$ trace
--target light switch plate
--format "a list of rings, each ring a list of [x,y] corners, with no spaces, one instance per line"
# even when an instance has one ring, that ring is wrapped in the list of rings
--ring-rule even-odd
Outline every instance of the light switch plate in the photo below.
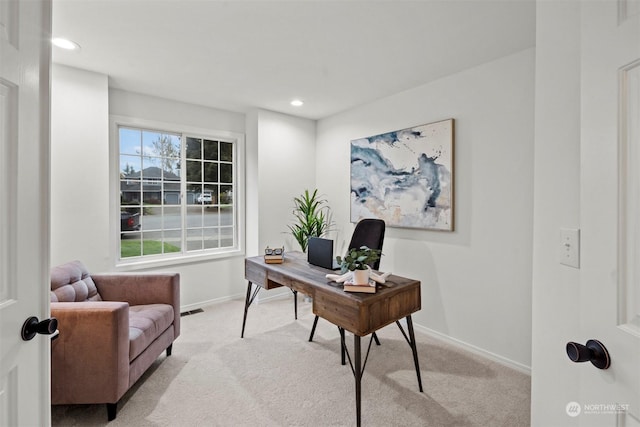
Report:
[[[580,264],[580,252],[579,229],[563,229],[561,231],[560,254],[560,263],[569,266],[576,268],[579,268]]]

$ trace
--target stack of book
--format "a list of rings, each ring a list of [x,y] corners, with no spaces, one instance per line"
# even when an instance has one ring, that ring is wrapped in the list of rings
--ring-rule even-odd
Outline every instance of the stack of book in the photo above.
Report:
[[[343,287],[344,291],[349,292],[372,293],[376,293],[376,282],[370,280],[368,284],[355,284],[348,281],[344,283]]]
[[[265,249],[265,253],[264,257],[265,263],[274,264],[279,264],[283,263],[284,259],[284,247],[272,249],[268,247]]]

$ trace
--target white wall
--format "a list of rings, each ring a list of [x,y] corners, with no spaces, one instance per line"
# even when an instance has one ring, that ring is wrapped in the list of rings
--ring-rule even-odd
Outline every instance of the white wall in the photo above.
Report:
[[[109,222],[109,142],[108,81],[107,76],[54,64],[52,68],[51,103],[51,266],[74,260],[80,259],[89,267],[103,271],[108,268],[110,259],[108,230]]]
[[[215,130],[243,133],[245,132],[245,118],[244,114],[214,109],[146,95],[114,89],[109,89],[109,113],[117,115],[164,122]]]
[[[350,140],[449,118],[455,118],[455,229],[453,233],[393,228],[387,228],[380,269],[422,280],[422,310],[414,315],[414,322],[418,325],[488,352],[524,370],[530,366],[531,336],[532,215],[533,207],[534,49],[529,49],[512,55],[319,121],[317,135],[317,182],[321,191],[327,194],[335,214],[341,240],[348,241],[353,226],[349,222]]]
[[[292,221],[293,199],[307,189],[315,189],[315,121],[295,117],[266,110],[255,109],[246,114],[247,165],[246,170],[247,194],[247,256],[261,255],[265,247],[285,246],[285,251],[300,250],[299,246],[291,236],[287,226]],[[278,291],[262,292],[258,295],[258,300],[272,298],[290,294],[289,290],[283,289]]]
[[[202,128],[244,133],[245,119],[244,115],[116,90],[108,91],[108,76],[55,64],[52,75],[52,124],[51,193],[52,197],[51,216],[51,264],[55,265],[74,259],[81,259],[92,272],[114,270],[114,255],[109,253],[109,119],[109,114],[174,123]],[[174,265],[164,268],[154,268],[153,271],[175,271],[181,273],[181,304],[184,309],[190,309],[216,300],[244,294],[246,287],[244,279],[244,256]]]
[[[272,247],[284,245],[287,251],[301,249],[292,237],[287,227],[293,220],[293,198],[303,193],[305,189],[313,190],[316,184],[315,143],[315,121],[259,109],[257,114],[258,124],[258,148],[259,170],[258,175],[259,213],[259,252],[268,245]]]
[[[534,227],[532,319],[533,326],[532,357],[532,426],[578,425],[578,418],[567,417],[565,410],[566,404],[578,398],[579,370],[571,367],[564,352],[565,344],[573,338],[572,333],[579,330],[579,270],[559,264],[558,249],[561,227],[579,228],[580,180],[580,2],[537,2],[536,73],[536,89]]]
[[[254,110],[247,113],[245,120],[246,165],[245,169],[246,197],[246,256],[254,256],[260,254],[259,229],[260,208],[259,191],[259,170],[258,141],[258,110]]]

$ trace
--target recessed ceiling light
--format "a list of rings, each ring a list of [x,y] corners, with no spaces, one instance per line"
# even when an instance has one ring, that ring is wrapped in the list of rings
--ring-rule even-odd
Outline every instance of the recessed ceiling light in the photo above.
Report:
[[[303,105],[304,103],[303,101],[298,99],[293,99],[290,104],[293,106],[298,107]]]
[[[52,39],[52,43],[56,46],[67,50],[76,50],[80,49],[80,45],[68,39],[56,37]]]

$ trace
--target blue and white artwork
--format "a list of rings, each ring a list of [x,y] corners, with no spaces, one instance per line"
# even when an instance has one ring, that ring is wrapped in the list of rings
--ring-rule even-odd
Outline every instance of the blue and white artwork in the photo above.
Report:
[[[443,121],[358,139],[351,141],[351,221],[356,222],[363,218],[379,218],[384,220],[388,226],[453,231],[453,159],[454,119],[448,119]]]

